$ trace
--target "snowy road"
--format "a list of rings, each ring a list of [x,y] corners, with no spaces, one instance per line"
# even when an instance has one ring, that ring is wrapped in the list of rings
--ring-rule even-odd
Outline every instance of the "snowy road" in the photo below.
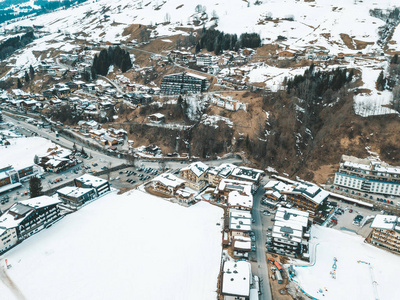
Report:
[[[269,281],[268,268],[266,260],[266,256],[265,247],[266,239],[263,233],[262,228],[261,216],[260,207],[260,202],[262,197],[264,193],[264,189],[261,187],[256,191],[258,192],[254,195],[253,217],[255,221],[252,227],[255,233],[256,241],[256,249],[257,263],[259,266],[258,271],[258,275],[260,279],[261,283],[261,292],[262,290],[261,299],[264,300],[271,300],[272,298],[270,286]]]

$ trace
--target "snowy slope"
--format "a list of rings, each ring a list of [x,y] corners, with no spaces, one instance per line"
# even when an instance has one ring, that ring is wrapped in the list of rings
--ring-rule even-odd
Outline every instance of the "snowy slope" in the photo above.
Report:
[[[110,194],[66,217],[56,224],[32,237],[4,255],[13,267],[5,271],[16,287],[10,290],[0,279],[0,298],[4,300],[13,299],[18,290],[27,299],[160,299],[215,299],[221,256],[221,227],[215,224],[221,221],[223,210],[202,201],[189,209],[139,191],[133,191],[122,195]],[[2,270],[5,260],[1,259],[0,264]]]
[[[335,1],[323,0],[308,2],[293,0],[264,0],[261,5],[253,5],[254,1],[250,1],[250,6],[247,2],[240,0],[206,0],[199,2],[180,0],[156,0],[150,1],[136,0],[132,1],[124,0],[109,1],[103,0],[82,4],[77,7],[40,16],[35,19],[22,21],[8,25],[8,29],[18,25],[42,24],[49,31],[75,34],[84,39],[99,41],[113,41],[126,39],[122,34],[123,29],[132,24],[156,25],[170,20],[171,25],[157,25],[156,32],[169,35],[174,33],[174,27],[181,26],[193,26],[193,21],[201,16],[195,12],[195,7],[199,4],[203,5],[206,14],[205,25],[210,26],[215,24],[215,20],[210,20],[214,17],[218,17],[218,29],[231,33],[256,32],[261,34],[265,42],[274,41],[280,35],[287,37],[286,44],[295,48],[308,47],[311,41],[314,46],[326,47],[334,53],[347,49],[340,36],[341,32],[356,39],[367,42],[376,42],[378,38],[377,29],[385,23],[369,15],[369,10],[376,8],[387,9],[399,4],[397,0],[383,0],[379,1],[371,0],[359,1],[339,0]],[[267,15],[271,17],[274,21],[265,21]],[[283,20],[291,17],[295,21]]]
[[[311,233],[311,237],[310,249],[316,249],[312,245],[318,244],[316,251],[316,262],[314,267],[296,267],[297,276],[294,278],[307,293],[318,299],[332,300],[343,299],[351,299],[358,300],[375,299],[390,300],[398,297],[394,295],[400,295],[400,287],[394,283],[397,276],[397,268],[394,266],[400,266],[400,256],[388,252],[377,248],[371,245],[364,243],[364,238],[353,233],[319,226],[313,226]],[[337,259],[336,280],[330,274],[334,261],[335,256]],[[373,281],[377,281],[376,290],[374,289]]]

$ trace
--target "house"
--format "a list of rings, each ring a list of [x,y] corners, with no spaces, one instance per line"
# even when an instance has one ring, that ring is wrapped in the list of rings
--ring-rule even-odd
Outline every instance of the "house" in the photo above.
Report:
[[[97,86],[94,84],[89,83],[85,83],[83,86],[83,90],[88,93],[95,93],[96,91],[95,87]]]
[[[43,229],[48,225],[52,223],[60,217],[60,211],[57,205],[60,203],[60,200],[46,196],[39,196],[31,199],[15,202],[0,218],[0,227],[10,229],[15,228],[17,233],[18,241],[21,241]]]
[[[158,123],[158,124],[166,122],[165,121],[165,115],[164,115],[160,113],[155,113],[153,114],[148,116],[149,120],[154,123]]]
[[[253,184],[249,182],[233,180],[229,179],[222,179],[219,184],[216,188],[214,192],[216,201],[218,201],[226,204],[230,207],[234,207],[247,210],[251,210],[253,206],[253,201],[252,188]]]
[[[223,299],[248,300],[250,295],[250,286],[252,283],[252,279],[251,266],[249,262],[245,261],[233,261],[229,260],[224,262],[222,274],[222,281],[221,294],[225,297]]]
[[[250,231],[251,231],[252,217],[251,212],[246,210],[240,210],[232,208],[230,209],[229,210],[229,227],[231,239],[232,238],[236,236],[248,236]]]
[[[107,131],[108,135],[121,141],[121,140],[123,141],[127,135],[127,131],[123,129],[108,128]]]
[[[180,73],[172,74],[164,76],[162,81],[160,90],[161,94],[168,95],[174,95],[188,93],[201,93],[205,91],[207,87],[207,78],[196,74],[183,72],[184,73]]]
[[[107,134],[102,134],[100,138],[100,141],[102,145],[114,146],[119,144],[119,140]]]
[[[92,199],[95,198],[96,194],[94,189],[92,188],[69,187],[68,187],[65,187],[58,190],[57,191],[58,196],[60,200],[69,205],[75,206],[75,207],[79,206]]]
[[[212,100],[211,98],[211,103],[216,105],[220,107],[231,111],[235,111],[239,110],[242,106],[243,105],[240,101],[236,100],[229,96],[226,96],[226,97],[219,94],[214,94]]]
[[[268,252],[272,252],[294,258],[299,256],[303,256],[303,250],[308,248],[308,241],[310,237],[310,231],[311,223],[309,220],[309,213],[295,209],[291,209],[280,207],[276,210],[275,219],[272,231],[272,236],[267,243]],[[308,257],[308,251],[305,252],[305,257]]]
[[[179,171],[180,177],[185,179],[188,182],[188,186],[196,190],[201,190],[207,186],[207,171],[209,167],[203,163],[199,161],[200,162],[194,162],[183,168]]]
[[[96,196],[99,196],[111,190],[109,182],[107,180],[94,176],[88,174],[84,174],[84,175],[73,180],[76,187],[85,188],[92,188],[95,190]]]
[[[233,239],[232,248],[233,246],[234,251],[245,252],[247,252],[251,251],[252,247],[251,237],[239,236],[235,236]]]
[[[190,204],[194,202],[193,197],[194,197],[194,193],[187,189],[178,189],[175,194],[175,198],[177,198],[178,199],[180,203]]]
[[[93,120],[86,121],[82,120],[80,121],[78,121],[78,127],[80,132],[84,133],[88,133],[92,130],[97,130],[99,127],[99,123]]]
[[[107,131],[106,130],[102,128],[103,129],[93,130],[93,129],[89,131],[90,136],[94,139],[100,141],[103,135],[106,134]]]
[[[376,215],[370,227],[373,228],[372,232],[369,238],[370,243],[376,246],[393,252],[400,255],[400,219],[398,216],[390,215]]]
[[[183,189],[185,185],[185,181],[169,173],[165,173],[156,177],[151,180],[153,189],[158,191],[164,193],[168,195],[174,196],[179,189]]]
[[[196,55],[196,65],[199,66],[208,66],[216,64],[218,61],[218,57],[214,56],[210,54],[205,53],[201,53]]]
[[[281,59],[292,59],[296,57],[297,56],[297,52],[293,50],[287,49],[288,50],[284,50],[278,53],[278,58]]]

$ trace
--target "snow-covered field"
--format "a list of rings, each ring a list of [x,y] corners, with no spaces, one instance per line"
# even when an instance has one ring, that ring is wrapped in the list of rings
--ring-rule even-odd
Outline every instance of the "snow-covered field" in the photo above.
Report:
[[[8,139],[11,145],[5,146],[0,146],[0,169],[7,166],[11,164],[18,169],[26,167],[33,165],[35,155],[45,155],[49,148],[53,148],[57,146],[50,141],[46,139],[39,137],[30,137],[24,138],[16,138]]]
[[[383,0],[379,1],[371,0],[360,1],[338,0],[333,2],[329,0],[322,0],[310,2],[291,0],[278,0],[260,1],[261,5],[254,5],[254,1],[230,0],[206,0],[199,2],[180,0],[154,0],[146,2],[139,0],[134,1],[122,0],[110,1],[106,0],[90,1],[69,10],[62,10],[46,15],[42,15],[30,20],[25,20],[7,25],[7,29],[19,25],[45,25],[46,29],[54,33],[72,34],[79,38],[100,41],[108,41],[112,42],[127,39],[122,34],[123,30],[130,24],[156,25],[155,31],[159,36],[181,33],[176,27],[183,26],[195,27],[192,21],[204,19],[207,27],[218,23],[218,29],[226,32],[240,34],[244,32],[259,32],[266,42],[276,41],[278,34],[288,38],[284,43],[295,48],[308,47],[311,41],[316,47],[325,47],[331,50],[333,54],[343,50],[349,51],[339,35],[343,33],[362,41],[375,43],[378,39],[377,29],[385,22],[370,15],[368,10],[378,8],[382,9],[391,8],[398,4],[398,0]],[[196,8],[198,4],[202,5],[201,11],[206,14],[201,15]],[[266,21],[267,17],[278,22]],[[376,46],[372,44],[367,50]]]
[[[390,300],[397,299],[400,294],[400,286],[395,283],[398,276],[398,266],[400,266],[400,256],[384,251],[364,242],[364,238],[353,233],[319,226],[312,226],[310,247],[313,253],[315,249],[314,245],[318,243],[316,250],[316,262],[314,266],[310,267],[296,267],[295,269],[297,274],[294,278],[307,293],[318,299],[334,300],[341,299],[363,300],[372,299]],[[330,273],[333,269],[334,260],[335,256],[337,259],[336,279],[333,279]]]
[[[216,299],[217,281],[221,259],[221,226],[216,225],[223,215],[223,210],[202,201],[188,209],[170,202],[136,190],[122,195],[109,194],[86,206],[77,212],[67,216],[59,222],[25,241],[1,257],[0,265],[2,270],[5,263],[3,257],[13,266],[5,271],[15,287],[5,286],[4,280],[0,280],[0,296],[2,300],[17,299],[16,294],[21,294],[27,299],[39,300],[72,299]],[[4,279],[4,274],[0,271],[0,278]]]

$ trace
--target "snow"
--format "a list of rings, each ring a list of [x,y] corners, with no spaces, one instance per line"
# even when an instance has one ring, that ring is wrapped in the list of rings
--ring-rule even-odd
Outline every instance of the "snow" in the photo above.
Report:
[[[186,208],[136,190],[122,195],[109,194],[67,216],[51,227],[35,235],[8,252],[3,256],[13,268],[4,270],[26,299],[149,299],[215,299],[221,258],[221,227],[215,225],[223,215],[223,210],[204,202]],[[10,289],[0,280],[0,292],[2,299],[15,299]],[[3,258],[0,265],[4,266]]]
[[[49,148],[53,148],[56,146],[52,142],[46,139],[38,137],[29,137],[27,138],[21,138],[9,139],[10,145],[8,146],[0,146],[0,157],[6,157],[8,160],[0,160],[0,169],[9,165],[12,165],[16,169],[21,169],[30,166],[34,165],[34,159],[35,155],[39,156],[46,153]]]
[[[362,80],[364,84],[360,89],[365,89],[369,92],[357,94],[354,98],[354,107],[355,113],[363,117],[379,115],[393,114],[397,114],[396,111],[388,107],[391,103],[393,98],[393,94],[389,91],[378,91],[376,88],[376,82],[379,75],[381,71],[385,71],[387,67],[387,63],[374,62],[373,64],[365,64],[359,67],[362,72]]]
[[[348,231],[340,231],[335,229],[317,226],[313,226],[311,232],[311,239],[310,248],[313,252],[311,257],[314,257],[316,250],[316,260],[314,266],[306,267],[294,267],[297,274],[294,278],[307,293],[318,299],[334,300],[339,299],[393,299],[393,295],[400,295],[400,286],[394,284],[394,279],[397,278],[397,270],[394,266],[400,265],[400,256],[391,253],[373,246],[364,242],[364,238]],[[336,280],[330,274],[334,261],[335,256],[337,259]],[[376,291],[374,291],[373,281],[376,281]],[[318,291],[322,289],[322,294]]]

